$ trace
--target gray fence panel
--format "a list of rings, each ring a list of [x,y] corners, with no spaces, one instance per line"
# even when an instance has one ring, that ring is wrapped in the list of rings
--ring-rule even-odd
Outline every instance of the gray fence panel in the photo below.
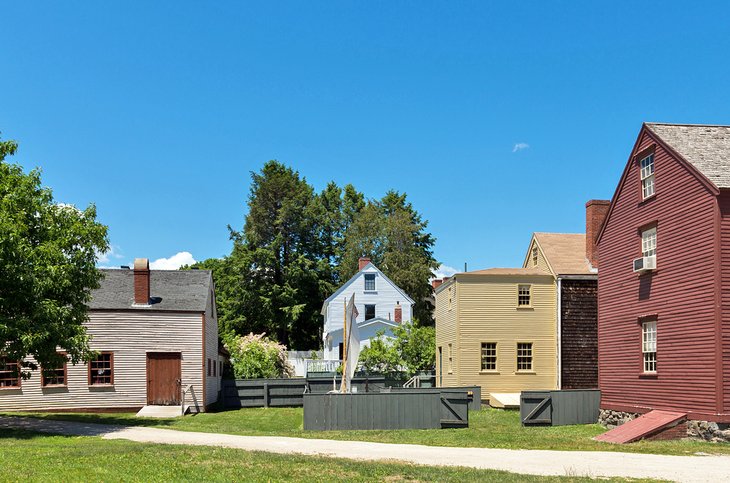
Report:
[[[596,423],[599,418],[600,390],[556,390],[554,391],[525,391],[521,392],[520,416],[523,425],[549,425],[556,426],[561,425],[584,424]],[[546,404],[542,403],[549,400]]]
[[[461,393],[466,392],[469,399],[469,410],[481,410],[481,386],[462,386],[460,387],[441,387],[435,388],[428,387],[414,388],[392,387],[390,390],[394,392],[432,391],[437,392],[456,392]]]
[[[418,391],[405,392],[380,393],[328,394],[316,394],[308,393],[304,395],[304,429],[313,430],[393,429],[429,429],[445,427],[468,427],[468,400],[466,392],[454,392]],[[447,405],[441,400],[447,401]]]
[[[306,380],[302,379],[252,379],[250,380],[223,380],[222,385],[222,400],[224,408],[259,407],[265,407],[302,406],[303,402],[302,396],[306,387]]]

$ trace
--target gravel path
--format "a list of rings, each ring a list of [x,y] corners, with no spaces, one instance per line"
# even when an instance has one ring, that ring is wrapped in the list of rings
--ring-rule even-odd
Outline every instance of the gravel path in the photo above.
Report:
[[[517,473],[537,475],[649,478],[691,482],[711,482],[730,481],[730,456],[674,456],[628,453],[606,452],[495,449],[489,448],[463,448],[332,440],[260,436],[244,436],[171,430],[148,427],[133,427],[12,417],[0,417],[0,427],[68,435],[99,436],[105,439],[123,439],[139,442],[204,446],[215,446],[287,454],[326,456],[362,460],[388,460],[435,466],[457,466],[501,470]]]

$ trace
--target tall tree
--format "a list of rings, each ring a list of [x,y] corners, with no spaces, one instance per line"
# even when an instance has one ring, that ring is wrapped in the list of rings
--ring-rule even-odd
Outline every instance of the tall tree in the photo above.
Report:
[[[21,360],[30,354],[40,366],[51,367],[57,366],[66,358],[57,353],[57,347],[61,348],[73,364],[89,358],[91,354],[85,329],[83,325],[87,318],[87,305],[91,297],[91,290],[97,287],[101,274],[96,268],[96,253],[108,251],[107,227],[96,221],[96,208],[92,205],[81,211],[72,206],[55,202],[50,189],[42,187],[38,169],[25,174],[21,167],[5,162],[5,158],[16,153],[17,145],[14,141],[0,141],[0,354],[11,360]],[[36,369],[35,363],[23,362],[24,375],[29,375],[28,369]]]
[[[228,320],[237,328],[264,329],[286,346],[307,348],[318,345],[320,289],[318,266],[321,244],[318,238],[315,195],[313,189],[299,173],[275,161],[268,161],[259,173],[252,173],[252,182],[248,203],[249,209],[242,232],[231,231],[234,247],[229,260],[229,275],[238,285],[239,300],[235,319]]]
[[[433,255],[434,238],[427,230],[427,223],[408,201],[406,195],[390,190],[381,200],[368,202],[355,216],[346,233],[340,272],[342,278],[351,277],[357,270],[357,261],[360,256],[369,256],[382,271],[415,300],[414,315],[421,325],[429,325],[433,324],[432,313],[433,307],[430,301],[431,289],[429,280],[438,264]]]

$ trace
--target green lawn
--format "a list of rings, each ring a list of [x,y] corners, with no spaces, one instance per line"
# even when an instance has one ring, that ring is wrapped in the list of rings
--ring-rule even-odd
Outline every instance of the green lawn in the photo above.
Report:
[[[337,459],[263,453],[221,448],[146,444],[117,440],[105,440],[95,437],[70,437],[43,435],[22,431],[0,430],[0,481],[241,481],[441,481],[445,482],[484,481],[516,482],[547,481],[590,481],[582,478],[550,478],[521,475],[498,471],[461,468],[438,468],[392,462],[384,463],[361,462]]]
[[[589,450],[633,452],[682,455],[700,452],[715,454],[730,454],[730,444],[688,440],[672,441],[644,441],[627,445],[616,445],[598,442],[590,439],[606,430],[598,425],[587,425],[525,428],[521,426],[518,412],[493,409],[470,412],[469,429],[345,431],[316,432],[303,430],[302,408],[250,408],[245,409],[202,414],[173,419],[140,419],[131,414],[102,414],[36,413],[23,415],[44,418],[115,424],[165,427],[179,430],[248,435],[275,435],[296,437],[372,441],[376,442],[420,444],[437,446],[484,447],[522,449]]]

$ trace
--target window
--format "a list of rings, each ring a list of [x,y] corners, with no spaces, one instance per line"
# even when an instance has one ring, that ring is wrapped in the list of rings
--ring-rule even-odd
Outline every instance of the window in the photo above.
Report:
[[[218,365],[219,367],[219,373],[218,371],[219,377],[222,377],[223,368],[222,367],[222,361],[219,361]]]
[[[63,354],[64,360],[61,366],[52,368],[41,368],[42,375],[41,378],[41,386],[45,387],[52,386],[63,386],[67,385],[67,365],[65,359],[65,354]]]
[[[481,371],[496,371],[497,367],[497,344],[493,342],[481,343]]]
[[[533,368],[532,359],[533,361],[532,343],[517,343],[517,371],[531,371]]]
[[[642,231],[642,256],[647,257],[656,256],[657,235],[657,231],[655,227],[653,228]]]
[[[518,285],[518,307],[529,307],[531,304],[531,285]]]
[[[654,154],[651,154],[640,161],[640,165],[643,199],[646,199],[655,194],[654,185]]]
[[[5,388],[20,388],[20,364],[17,362],[11,362],[4,358],[0,358],[0,389]]]
[[[212,360],[212,367],[213,377],[217,377],[216,374],[217,365],[215,360]]]
[[[207,360],[207,375],[209,378],[212,374],[211,364],[211,360],[209,357]]]
[[[533,267],[537,267],[538,263],[538,251],[537,247],[533,247],[532,250],[532,261]]]
[[[375,305],[371,304],[367,304],[366,306],[365,304],[365,320],[369,320],[375,318]]]
[[[657,333],[656,320],[642,322],[642,342],[643,364],[643,369],[645,373],[652,373],[656,372],[657,364],[656,349]]]
[[[453,287],[449,287],[448,292],[449,302],[448,300],[449,305],[448,306],[449,310],[452,310],[453,306],[453,301],[455,294],[455,290],[452,290]]]
[[[453,350],[452,345],[450,342],[448,345],[448,373],[453,373]]]
[[[374,291],[376,290],[375,285],[375,274],[366,274],[364,275],[365,285],[365,291]]]
[[[109,352],[101,352],[97,358],[89,362],[89,385],[114,385],[113,374],[113,353]]]

